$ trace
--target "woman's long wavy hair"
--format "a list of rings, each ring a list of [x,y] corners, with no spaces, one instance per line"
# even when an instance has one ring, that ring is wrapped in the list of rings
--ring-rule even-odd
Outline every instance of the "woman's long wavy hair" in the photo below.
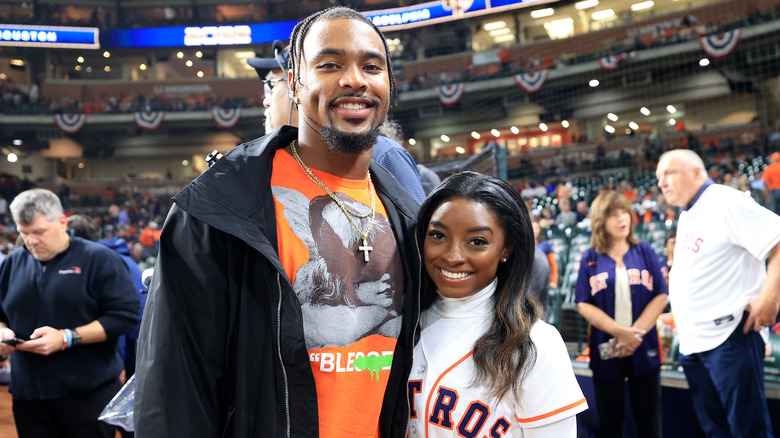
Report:
[[[499,263],[496,275],[498,280],[497,289],[493,296],[493,319],[487,332],[475,342],[473,357],[476,367],[476,375],[473,384],[486,388],[489,395],[499,399],[508,394],[519,395],[522,381],[535,361],[536,349],[530,338],[531,326],[541,317],[541,306],[528,290],[533,266],[535,246],[532,226],[526,206],[516,189],[499,179],[474,172],[461,172],[447,178],[431,192],[420,208],[416,237],[422,251],[431,217],[439,206],[451,199],[465,199],[483,204],[491,211],[504,231],[506,243],[514,249],[506,262]],[[421,309],[429,308],[436,296],[436,286],[423,269],[421,296]]]

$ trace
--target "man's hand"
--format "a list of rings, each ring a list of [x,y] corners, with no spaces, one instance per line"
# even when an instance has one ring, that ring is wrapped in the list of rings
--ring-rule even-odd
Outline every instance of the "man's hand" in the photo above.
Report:
[[[0,343],[0,356],[6,356],[11,354],[16,351],[16,347],[5,343]],[[0,329],[0,339],[8,339],[13,338],[16,336],[14,331],[12,329],[3,327],[5,328]],[[4,368],[1,362],[0,364],[0,368]]]
[[[780,303],[765,294],[762,294],[751,300],[746,310],[749,310],[748,316],[743,327],[743,333],[747,334],[750,330],[759,331],[764,327],[770,327],[774,325],[780,308]]]
[[[48,326],[44,326],[36,329],[30,336],[30,340],[18,345],[17,349],[21,351],[25,351],[46,356],[59,351],[63,350],[63,337],[61,332],[57,329]]]

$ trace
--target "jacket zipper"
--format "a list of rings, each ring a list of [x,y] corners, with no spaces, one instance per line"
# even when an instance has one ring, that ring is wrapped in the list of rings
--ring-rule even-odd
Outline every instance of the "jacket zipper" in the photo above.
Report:
[[[222,435],[221,435],[223,438],[227,436],[227,432],[231,418],[235,411],[235,407],[230,406],[232,407],[229,408],[228,416],[224,426]]]
[[[277,271],[277,282],[279,293],[279,298],[277,310],[277,351],[283,376],[285,401],[286,425],[286,435],[288,438],[291,436],[290,425],[291,425],[289,403],[289,394],[287,374],[282,357],[281,348],[281,315],[282,295],[283,293],[280,279],[280,275]]]
[[[414,240],[419,262],[418,265],[418,287],[422,288],[422,276],[423,262],[417,238],[417,227],[420,225],[416,223],[413,235]],[[422,310],[420,308],[420,300],[421,290],[418,290],[416,295],[418,315],[416,320],[412,328],[411,334],[413,338],[413,343],[411,352],[412,358],[412,367],[414,364],[414,339],[419,322]],[[411,414],[411,407],[409,401],[409,396],[405,397],[407,408],[407,413],[405,429],[407,434],[408,432]],[[408,386],[407,391],[408,393]]]

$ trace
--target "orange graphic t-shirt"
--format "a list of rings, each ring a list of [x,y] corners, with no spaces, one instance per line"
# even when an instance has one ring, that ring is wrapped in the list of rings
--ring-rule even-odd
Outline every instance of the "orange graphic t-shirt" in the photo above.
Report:
[[[305,337],[318,394],[320,436],[325,438],[358,437],[377,437],[379,416],[401,324],[403,273],[396,241],[386,215],[386,211],[375,191],[376,212],[366,245],[337,203],[320,187],[309,179],[292,156],[281,148],[274,157],[271,182],[276,212],[279,256],[301,304]],[[367,229],[370,219],[369,180],[350,180],[314,170],[316,175],[348,209],[364,217],[351,217],[362,232]],[[369,261],[363,259],[368,251]]]

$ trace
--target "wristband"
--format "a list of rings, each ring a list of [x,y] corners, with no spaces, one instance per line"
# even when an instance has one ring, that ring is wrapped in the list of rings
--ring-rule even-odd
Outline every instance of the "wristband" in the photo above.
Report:
[[[60,329],[63,339],[63,344],[61,348],[61,350],[67,349],[69,345],[68,340],[67,334],[65,329]]]
[[[69,331],[71,332],[72,338],[71,345],[69,346],[74,347],[80,345],[82,341],[81,336],[76,330],[77,329],[70,329]]]

